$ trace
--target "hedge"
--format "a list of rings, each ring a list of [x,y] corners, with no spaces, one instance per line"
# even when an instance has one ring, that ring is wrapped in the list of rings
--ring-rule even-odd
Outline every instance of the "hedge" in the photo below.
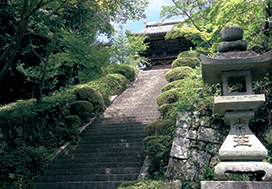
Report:
[[[121,65],[117,64],[113,64],[109,66],[108,66],[105,68],[103,70],[105,74],[112,74],[117,73],[125,76],[130,82],[134,80],[136,75],[135,69],[131,66],[123,64]]]
[[[94,115],[96,115],[100,112],[104,111],[105,107],[103,97],[100,92],[94,89],[89,86],[82,86],[77,88],[72,92],[77,96],[77,100],[85,100],[89,102],[93,105],[94,109]]]
[[[170,184],[167,182],[160,180],[143,180],[141,181],[128,181],[122,184],[117,188],[120,189],[177,189],[176,183]]]
[[[178,80],[183,79],[188,76],[189,76],[189,74],[193,72],[192,68],[188,67],[178,67],[176,68],[175,68],[171,70],[166,73],[165,78],[168,82],[172,82]]]
[[[1,172],[0,177],[0,184],[1,188],[5,189],[9,189],[22,188],[28,181],[30,179],[38,173],[43,171],[47,167],[48,163],[46,156],[48,152],[44,147],[37,148],[33,147],[21,147],[17,149],[0,155],[0,163],[1,161],[0,168]]]
[[[172,132],[171,127],[172,129],[175,125],[175,121],[171,119],[167,119],[163,120],[160,120],[153,122],[149,124],[144,128],[144,132],[149,135],[171,135]]]
[[[110,104],[110,96],[119,94],[125,90],[130,81],[124,76],[120,74],[109,74],[97,80],[84,84],[75,86],[69,89],[54,92],[52,96],[48,96],[43,98],[42,102],[36,103],[36,99],[22,100],[0,107],[0,132],[2,137],[0,139],[0,154],[1,162],[8,162],[8,158],[12,159],[14,164],[2,164],[1,171],[10,170],[10,174],[6,177],[2,175],[0,182],[2,185],[6,184],[13,188],[19,188],[18,183],[22,185],[30,179],[36,172],[24,167],[16,166],[16,161],[27,162],[29,159],[28,155],[22,155],[18,160],[19,155],[14,155],[13,159],[10,154],[24,154],[24,150],[18,150],[31,148],[34,154],[37,152],[37,161],[42,161],[42,157],[40,157],[37,147],[42,146],[47,153],[51,149],[58,148],[66,142],[78,136],[77,130],[88,116],[93,116],[104,110],[105,106]],[[28,165],[40,170],[40,166],[35,164],[35,158]],[[14,168],[14,172],[20,172],[21,176],[12,173]],[[28,171],[33,171],[29,175]]]
[[[187,51],[185,51],[179,54],[177,58],[178,58],[178,59],[183,57],[196,58],[198,57],[198,55],[197,51],[189,50]]]
[[[182,92],[183,89],[181,88],[175,88],[177,89],[172,89],[168,91],[162,93],[157,97],[156,102],[157,100],[157,105],[160,106],[164,104],[169,104],[177,102],[179,99],[179,93]]]
[[[162,93],[167,91],[171,89],[178,88],[182,88],[184,84],[184,80],[177,80],[175,81],[174,81],[164,86],[161,90]]]
[[[127,84],[131,83],[130,82],[125,76],[118,74],[109,74],[97,80],[87,83],[87,85],[98,91],[102,94],[105,105],[108,106],[110,103],[110,97],[114,95],[120,94],[127,88]]]
[[[82,101],[84,100],[80,101],[76,101],[72,103],[71,104],[70,111],[71,115],[77,115],[83,120],[88,120],[88,118],[94,117],[92,113],[93,113],[94,109],[94,107],[90,102],[86,101]]]
[[[182,57],[177,59],[172,63],[171,68],[172,66],[172,70],[173,69],[177,67],[182,67],[187,66],[193,68],[195,68],[197,64],[196,60],[192,58],[188,57]]]
[[[174,111],[177,107],[173,104],[163,104],[157,108],[160,113],[163,117],[165,117]]]

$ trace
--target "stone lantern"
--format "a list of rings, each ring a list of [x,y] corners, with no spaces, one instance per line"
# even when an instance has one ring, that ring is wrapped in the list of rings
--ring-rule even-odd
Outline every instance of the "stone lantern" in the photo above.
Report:
[[[230,131],[224,142],[219,150],[219,158],[221,162],[215,167],[215,176],[221,181],[207,182],[202,182],[202,188],[238,188],[235,184],[240,183],[243,188],[272,188],[272,183],[268,182],[224,182],[228,179],[225,174],[227,172],[237,172],[244,173],[265,171],[263,181],[272,181],[272,165],[261,161],[268,156],[267,150],[254,134],[250,131],[249,122],[265,101],[265,94],[253,94],[252,87],[252,81],[263,79],[268,69],[272,59],[272,51],[260,55],[252,51],[246,51],[247,43],[242,40],[243,36],[243,30],[239,27],[227,27],[220,32],[221,42],[218,47],[219,52],[212,59],[201,54],[202,66],[202,75],[205,83],[222,83],[222,96],[218,97],[214,97],[214,103],[213,112],[225,117],[225,123],[230,126]]]

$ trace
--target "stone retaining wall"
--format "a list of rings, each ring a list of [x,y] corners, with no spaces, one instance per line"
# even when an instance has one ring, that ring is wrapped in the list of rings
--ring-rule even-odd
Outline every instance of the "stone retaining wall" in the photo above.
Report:
[[[169,165],[168,163],[167,173],[170,179],[177,180],[197,181],[198,179],[203,177],[203,173],[204,169],[208,166],[212,169],[219,161],[218,152],[221,145],[224,139],[228,132],[228,127],[224,127],[224,123],[222,121],[215,124],[211,122],[211,116],[201,116],[199,112],[184,112],[179,114],[181,115],[177,118],[176,125],[176,130],[175,128],[176,135],[174,139],[170,156]]]

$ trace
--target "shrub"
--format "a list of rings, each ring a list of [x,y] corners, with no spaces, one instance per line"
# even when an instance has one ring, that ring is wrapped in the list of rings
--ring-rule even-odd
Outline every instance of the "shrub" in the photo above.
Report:
[[[161,91],[162,93],[174,88],[182,88],[184,84],[184,80],[178,80],[174,81],[168,84],[161,89]]]
[[[147,137],[142,141],[145,143],[146,151],[146,155],[149,156],[151,163],[149,167],[148,166],[148,171],[151,177],[151,178],[158,179],[165,178],[165,175],[167,167],[169,160],[172,144],[173,140],[172,136],[166,135],[168,136],[162,135],[157,135],[155,136],[151,136]]]
[[[162,105],[157,108],[158,110],[164,118],[168,115],[172,113],[174,110],[175,112],[176,107],[175,104],[164,104]]]
[[[66,119],[65,121],[67,125],[71,125],[72,127],[79,128],[81,125],[81,120],[79,116],[77,115],[68,115],[70,116],[66,116],[65,119]]]
[[[179,97],[179,93],[182,92],[182,88],[175,88],[177,89],[172,89],[168,91],[162,93],[157,97],[156,102],[157,100],[157,105],[160,106],[164,104],[169,104],[177,102],[179,98],[177,97]]]
[[[47,150],[43,147],[38,148],[32,147],[22,147],[15,150],[8,152],[0,154],[0,163],[1,161],[0,168],[1,172],[0,177],[0,184],[1,188],[10,189],[15,189],[22,188],[33,176],[42,171],[46,167],[48,162],[46,157],[48,154]]]
[[[178,80],[183,79],[189,75],[192,71],[192,68],[188,67],[179,67],[175,68],[166,73],[165,78],[168,82],[172,82]]]
[[[144,128],[144,132],[149,135],[171,135],[172,131],[173,126],[174,128],[175,122],[175,121],[171,119],[167,119],[163,120],[160,120],[153,122],[149,124]]]
[[[90,102],[82,100],[83,101],[76,101],[72,103],[71,104],[70,111],[72,115],[78,115],[82,120],[86,120],[88,118],[93,117],[93,114],[94,108],[92,104]]]
[[[192,58],[197,58],[198,56],[198,55],[197,51],[187,50],[189,51],[185,51],[179,54],[177,58],[187,57]]]
[[[168,183],[161,180],[145,180],[141,181],[130,181],[123,183],[120,187],[119,185],[118,189],[175,189],[178,187],[174,184],[168,184]]]
[[[196,62],[193,58],[186,57],[182,57],[177,59],[172,63],[172,67],[171,65],[172,69],[173,69],[177,67],[182,67],[187,66],[193,68],[195,68],[197,63]]]
[[[110,96],[120,94],[127,88],[127,84],[129,84],[130,83],[128,79],[124,76],[120,74],[109,74],[97,80],[89,82],[88,85],[94,89],[98,91],[102,94],[105,105],[108,106],[110,103]]]
[[[83,87],[79,88],[77,88],[72,92],[77,96],[77,100],[85,100],[91,103],[94,107],[95,115],[97,115],[97,114],[105,109],[105,107],[102,95],[101,94],[99,91],[95,90],[89,86],[80,85]]]
[[[109,66],[108,66],[105,68],[103,70],[105,74],[113,74],[115,73],[124,75],[130,82],[134,80],[136,75],[136,74],[135,70],[136,71],[133,67],[134,66],[131,66],[123,64],[121,65],[117,64],[113,64]]]

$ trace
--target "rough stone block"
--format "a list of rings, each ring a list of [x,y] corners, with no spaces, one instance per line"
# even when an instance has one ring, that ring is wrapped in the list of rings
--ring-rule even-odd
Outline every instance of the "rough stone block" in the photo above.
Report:
[[[228,41],[228,42],[226,41],[219,43],[218,47],[218,51],[221,52],[237,51],[245,51],[247,48],[247,42],[243,40],[239,40],[237,41]]]
[[[201,189],[271,189],[272,187],[272,182],[256,182],[238,181],[201,181]]]
[[[186,127],[188,127],[188,123],[191,116],[192,115],[191,112],[184,112],[181,117],[178,117],[176,121],[176,127],[188,128]]]
[[[195,140],[197,137],[197,131],[193,130],[190,130],[188,133],[187,138],[190,139]]]
[[[227,27],[223,29],[220,32],[220,36],[222,41],[228,41],[241,40],[243,37],[243,29],[239,27]]]
[[[215,143],[219,143],[219,131],[217,130],[211,129],[213,128],[208,128],[202,127],[199,131],[198,135],[198,139],[202,141]]]
[[[193,152],[192,150],[192,160],[195,162],[199,164],[200,168],[203,167],[204,167],[211,157],[211,155],[206,152],[202,151],[199,152],[194,150]]]
[[[188,139],[181,138],[177,137],[175,137],[173,142],[171,151],[170,156],[173,157],[180,159],[187,159],[188,157],[190,140]]]

